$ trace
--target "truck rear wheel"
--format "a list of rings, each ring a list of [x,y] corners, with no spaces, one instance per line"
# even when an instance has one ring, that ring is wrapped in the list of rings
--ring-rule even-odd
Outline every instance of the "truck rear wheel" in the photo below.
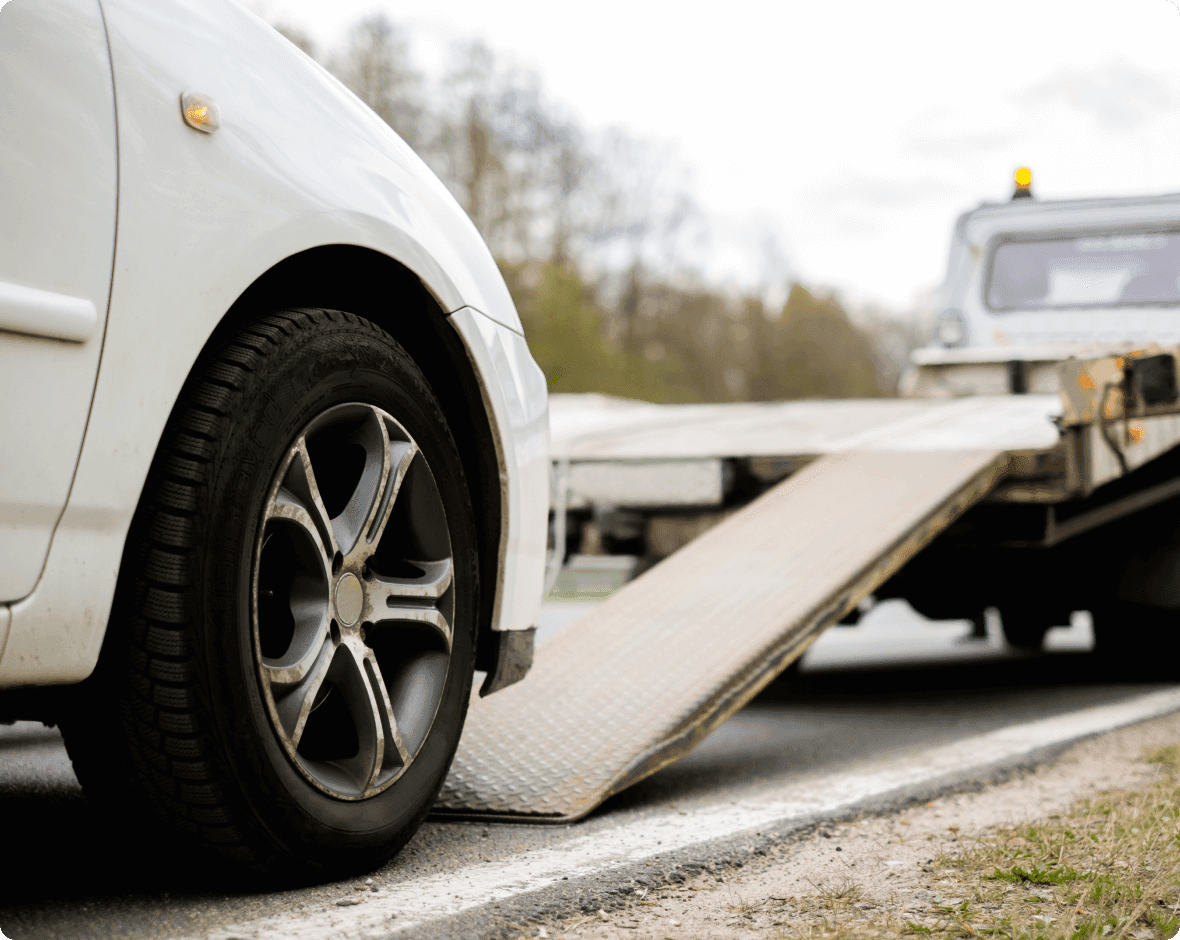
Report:
[[[1026,651],[1038,651],[1043,647],[1044,639],[1051,625],[1048,618],[1043,611],[1022,605],[1000,608],[1001,625],[1006,642],[1014,648]]]
[[[1172,681],[1180,678],[1180,611],[1120,601],[1111,601],[1094,607],[1091,612],[1094,636],[1094,655],[1097,666],[1103,675],[1122,680]]]

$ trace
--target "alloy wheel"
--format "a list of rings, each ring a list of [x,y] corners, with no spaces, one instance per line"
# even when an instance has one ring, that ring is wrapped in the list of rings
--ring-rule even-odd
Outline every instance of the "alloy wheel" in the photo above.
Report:
[[[303,429],[282,459],[265,503],[255,554],[253,582],[253,640],[257,673],[272,726],[289,759],[315,788],[342,800],[367,799],[385,790],[407,770],[427,737],[441,700],[451,660],[455,603],[452,552],[445,508],[427,460],[407,430],[387,412],[369,404],[349,403],[325,410]]]

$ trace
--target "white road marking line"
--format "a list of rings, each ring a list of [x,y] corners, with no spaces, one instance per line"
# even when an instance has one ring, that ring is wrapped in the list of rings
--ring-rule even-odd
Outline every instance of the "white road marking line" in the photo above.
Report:
[[[269,940],[336,940],[398,932],[559,883],[564,876],[571,880],[637,864],[662,854],[799,819],[835,814],[856,804],[951,775],[979,771],[1044,749],[1180,710],[1179,688],[1147,694],[1121,703],[1090,708],[998,730],[875,764],[872,770],[855,770],[781,788],[737,803],[649,817],[570,840],[564,844],[393,885],[356,907],[336,908],[306,916],[282,915],[215,931],[207,936],[246,936]]]

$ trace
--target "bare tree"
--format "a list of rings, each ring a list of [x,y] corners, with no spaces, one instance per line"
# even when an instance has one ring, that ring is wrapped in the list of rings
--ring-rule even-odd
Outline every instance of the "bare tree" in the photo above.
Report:
[[[442,112],[427,158],[450,186],[498,257],[518,261],[545,254],[539,247],[544,231],[555,226],[554,201],[548,190],[553,173],[548,164],[552,162],[552,150],[561,135],[548,107],[544,103],[535,77],[501,65],[487,47],[479,42],[456,48],[453,68],[443,77]],[[567,176],[572,176],[577,157],[570,157]],[[572,142],[576,137],[571,131],[565,138]]]
[[[418,146],[422,135],[425,110],[421,102],[422,76],[411,64],[408,41],[400,30],[383,14],[376,14],[360,21],[352,28],[344,54],[333,59],[329,67],[356,95],[393,128],[410,146]]]

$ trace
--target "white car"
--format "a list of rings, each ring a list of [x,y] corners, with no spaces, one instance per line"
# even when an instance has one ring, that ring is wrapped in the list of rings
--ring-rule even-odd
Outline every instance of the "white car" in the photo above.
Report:
[[[231,0],[10,0],[0,12],[0,719],[60,722],[79,780],[120,826],[146,816],[250,869],[309,876],[376,866],[410,838],[440,788],[462,730],[474,669],[486,671],[485,694],[520,678],[529,666],[543,583],[548,495],[547,391],[498,268],[472,224],[434,175],[378,117],[290,43]]]

